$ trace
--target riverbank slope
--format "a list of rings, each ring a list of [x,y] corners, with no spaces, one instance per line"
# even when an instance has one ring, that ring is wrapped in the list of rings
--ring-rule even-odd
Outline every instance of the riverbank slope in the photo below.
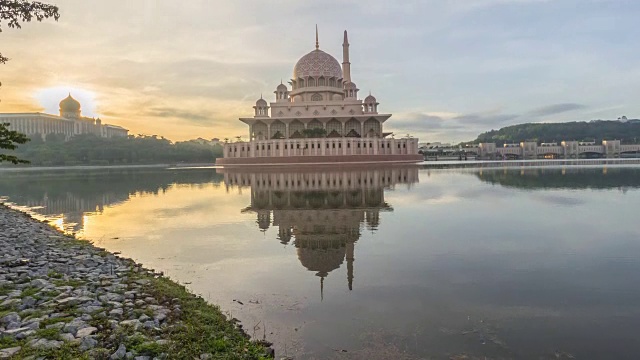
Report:
[[[66,359],[264,359],[273,357],[272,350],[263,343],[252,341],[233,320],[228,320],[217,307],[208,304],[201,298],[191,294],[182,286],[133,262],[62,233],[47,224],[0,204],[0,359],[26,359],[31,358]]]

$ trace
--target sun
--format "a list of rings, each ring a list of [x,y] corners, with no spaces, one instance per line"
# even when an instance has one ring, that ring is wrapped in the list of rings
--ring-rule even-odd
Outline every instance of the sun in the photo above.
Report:
[[[95,93],[89,90],[73,86],[61,86],[51,87],[37,90],[34,94],[34,98],[38,101],[39,105],[43,107],[45,113],[54,114],[59,114],[59,102],[70,94],[74,98],[79,101],[82,107],[82,115],[88,117],[99,117],[96,108],[97,102]]]

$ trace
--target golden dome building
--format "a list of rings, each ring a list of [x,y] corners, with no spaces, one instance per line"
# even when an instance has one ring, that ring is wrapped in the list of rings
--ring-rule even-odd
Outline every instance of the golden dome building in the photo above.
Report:
[[[96,118],[83,117],[81,113],[81,104],[69,94],[68,96],[59,103],[59,116],[50,114],[40,113],[0,113],[0,123],[9,123],[9,129],[25,134],[29,137],[40,136],[44,141],[51,134],[55,134],[63,137],[67,140],[74,136],[84,134],[94,134],[102,138],[123,137],[128,137],[128,130],[117,125],[103,124],[101,118]]]

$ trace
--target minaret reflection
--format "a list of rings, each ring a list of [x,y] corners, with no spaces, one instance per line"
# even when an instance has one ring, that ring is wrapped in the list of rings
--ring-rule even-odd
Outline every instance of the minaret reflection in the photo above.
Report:
[[[394,210],[384,199],[384,190],[393,188],[400,184],[405,184],[409,187],[418,181],[418,167],[392,167],[388,168],[337,169],[333,168],[322,169],[270,170],[253,171],[249,169],[223,169],[225,183],[228,188],[239,187],[251,187],[251,205],[241,211],[256,213],[258,229],[265,231],[274,226],[278,227],[277,238],[281,244],[289,244],[293,241],[299,260],[304,267],[320,278],[321,298],[323,298],[324,281],[331,271],[340,268],[346,259],[347,273],[347,283],[349,290],[353,289],[354,275],[355,245],[364,229],[375,232],[380,225],[380,213]]]

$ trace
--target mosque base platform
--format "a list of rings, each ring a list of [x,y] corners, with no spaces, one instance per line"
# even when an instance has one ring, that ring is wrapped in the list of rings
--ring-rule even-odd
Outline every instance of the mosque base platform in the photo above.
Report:
[[[329,165],[352,164],[397,164],[401,163],[406,164],[416,163],[424,161],[423,155],[357,155],[335,156],[302,156],[280,157],[264,157],[242,158],[220,158],[216,160],[216,165],[227,167],[260,166],[274,166],[297,165]]]

